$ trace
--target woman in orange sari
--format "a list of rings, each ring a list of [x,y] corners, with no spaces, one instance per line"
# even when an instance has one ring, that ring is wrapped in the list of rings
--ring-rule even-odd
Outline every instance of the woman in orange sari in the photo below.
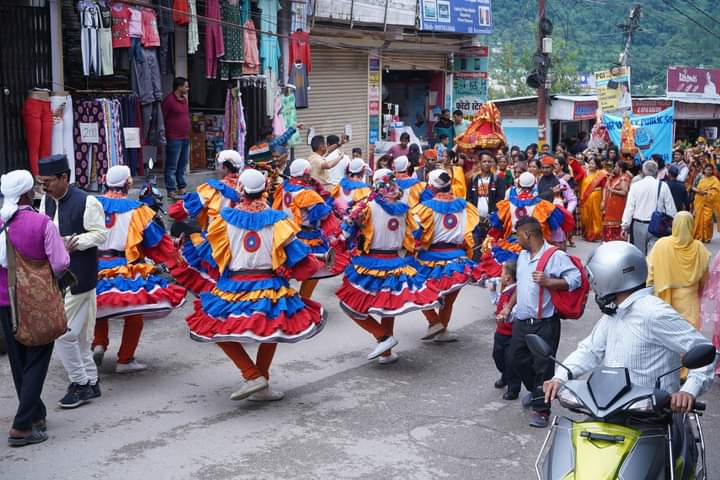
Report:
[[[583,227],[583,237],[588,241],[594,242],[601,240],[602,236],[603,222],[603,218],[601,208],[603,193],[603,187],[607,179],[607,172],[599,168],[599,163],[598,159],[591,156],[587,163],[588,172],[581,185],[580,196],[580,202],[581,216]]]
[[[718,211],[718,203],[720,200],[720,181],[715,174],[715,168],[710,164],[706,164],[703,168],[703,176],[692,190],[695,194],[694,199],[694,238],[708,244],[712,238],[714,232],[713,225],[713,214]]]
[[[603,190],[603,197],[601,208],[603,215],[603,231],[602,235],[603,241],[621,240],[622,235],[621,222],[630,186],[632,181],[632,177],[628,172],[628,166],[626,162],[618,159],[615,164]]]

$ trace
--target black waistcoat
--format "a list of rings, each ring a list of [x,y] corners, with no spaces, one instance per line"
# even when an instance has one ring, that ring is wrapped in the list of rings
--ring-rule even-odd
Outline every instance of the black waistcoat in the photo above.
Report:
[[[59,202],[58,223],[60,233],[63,237],[75,234],[86,233],[83,222],[86,205],[87,194],[73,186],[70,186],[68,192]],[[77,278],[78,282],[76,286],[70,290],[72,294],[80,294],[96,288],[98,267],[97,248],[94,247],[83,251],[75,251],[70,254],[70,269]],[[45,203],[45,214],[53,219],[55,215],[56,203],[51,197],[46,196]]]

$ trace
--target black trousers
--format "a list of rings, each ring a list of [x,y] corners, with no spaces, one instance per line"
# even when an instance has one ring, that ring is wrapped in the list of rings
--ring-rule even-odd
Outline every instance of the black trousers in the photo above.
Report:
[[[544,381],[553,377],[555,370],[555,363],[551,360],[534,356],[528,348],[525,339],[527,334],[537,334],[547,342],[552,349],[553,356],[556,354],[560,339],[561,329],[561,323],[559,317],[555,316],[550,318],[533,322],[516,320],[513,327],[513,333],[510,348],[513,368],[527,390],[533,394],[533,409],[537,411],[550,411],[550,404],[544,402],[544,396],[542,388]]]
[[[25,431],[32,429],[32,423],[46,419],[46,408],[41,399],[41,395],[51,359],[54,343],[36,347],[28,347],[17,342],[14,337],[13,333],[10,307],[0,307],[0,319],[6,343],[8,356],[19,403],[16,415],[13,424],[14,429]]]
[[[494,336],[493,353],[493,359],[498,370],[501,374],[501,379],[507,386],[508,392],[519,392],[521,388],[521,383],[520,379],[512,367],[512,362],[510,346],[512,337],[495,332]]]

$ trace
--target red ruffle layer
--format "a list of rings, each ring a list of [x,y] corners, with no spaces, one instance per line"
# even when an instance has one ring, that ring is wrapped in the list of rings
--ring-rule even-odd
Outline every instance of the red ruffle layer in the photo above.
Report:
[[[211,338],[215,336],[232,335],[240,335],[249,332],[256,336],[267,337],[279,332],[290,336],[299,334],[307,329],[312,325],[316,325],[322,322],[322,305],[309,299],[302,299],[307,307],[288,317],[284,313],[275,318],[269,318],[261,313],[255,313],[248,317],[230,317],[224,320],[220,320],[208,315],[203,311],[200,300],[196,300],[194,305],[195,309],[193,313],[187,317],[186,321],[191,331],[199,336]]]
[[[477,282],[487,279],[501,276],[502,272],[502,265],[498,263],[490,252],[484,252],[477,265],[472,272],[472,281]]]
[[[472,272],[470,268],[466,267],[463,273],[455,272],[450,276],[444,276],[437,278],[431,278],[427,279],[426,283],[429,288],[440,295],[444,295],[460,288],[466,284],[471,278]]]
[[[174,307],[180,305],[185,297],[186,293],[186,289],[178,285],[171,284],[166,287],[157,289],[152,292],[149,292],[143,289],[136,292],[122,292],[110,291],[97,295],[97,304],[98,308],[112,308],[134,306],[152,305],[164,301],[168,302]]]
[[[337,298],[354,311],[366,315],[371,308],[389,311],[396,311],[401,309],[409,304],[415,304],[418,308],[431,307],[434,303],[438,301],[438,295],[433,289],[427,288],[414,292],[406,288],[399,292],[382,291],[375,293],[367,293],[359,289],[349,282],[345,277],[342,285],[336,293]]]
[[[170,273],[175,280],[193,294],[197,296],[201,293],[211,291],[215,286],[215,282],[202,275],[201,273],[183,262],[177,264],[175,268],[171,269]]]

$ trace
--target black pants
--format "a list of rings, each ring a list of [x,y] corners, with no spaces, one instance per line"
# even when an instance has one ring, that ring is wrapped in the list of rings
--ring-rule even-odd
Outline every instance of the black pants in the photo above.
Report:
[[[13,424],[13,428],[22,431],[31,430],[33,422],[44,420],[46,416],[46,409],[41,399],[41,394],[51,359],[54,343],[36,347],[28,347],[16,342],[13,333],[10,307],[0,307],[0,320],[5,338],[12,374],[19,401],[17,412]]]
[[[543,382],[553,377],[555,369],[554,361],[534,356],[528,348],[525,339],[527,334],[537,334],[551,346],[553,355],[557,352],[560,339],[561,327],[560,319],[555,316],[550,318],[531,323],[527,321],[516,321],[513,327],[513,333],[510,347],[513,367],[523,384],[533,395],[533,409],[540,411],[550,411],[550,403],[544,403]]]
[[[498,370],[501,374],[501,379],[507,386],[508,392],[519,392],[521,387],[520,379],[512,367],[512,360],[510,354],[511,336],[501,334],[496,331],[494,335],[493,354],[493,359]]]

